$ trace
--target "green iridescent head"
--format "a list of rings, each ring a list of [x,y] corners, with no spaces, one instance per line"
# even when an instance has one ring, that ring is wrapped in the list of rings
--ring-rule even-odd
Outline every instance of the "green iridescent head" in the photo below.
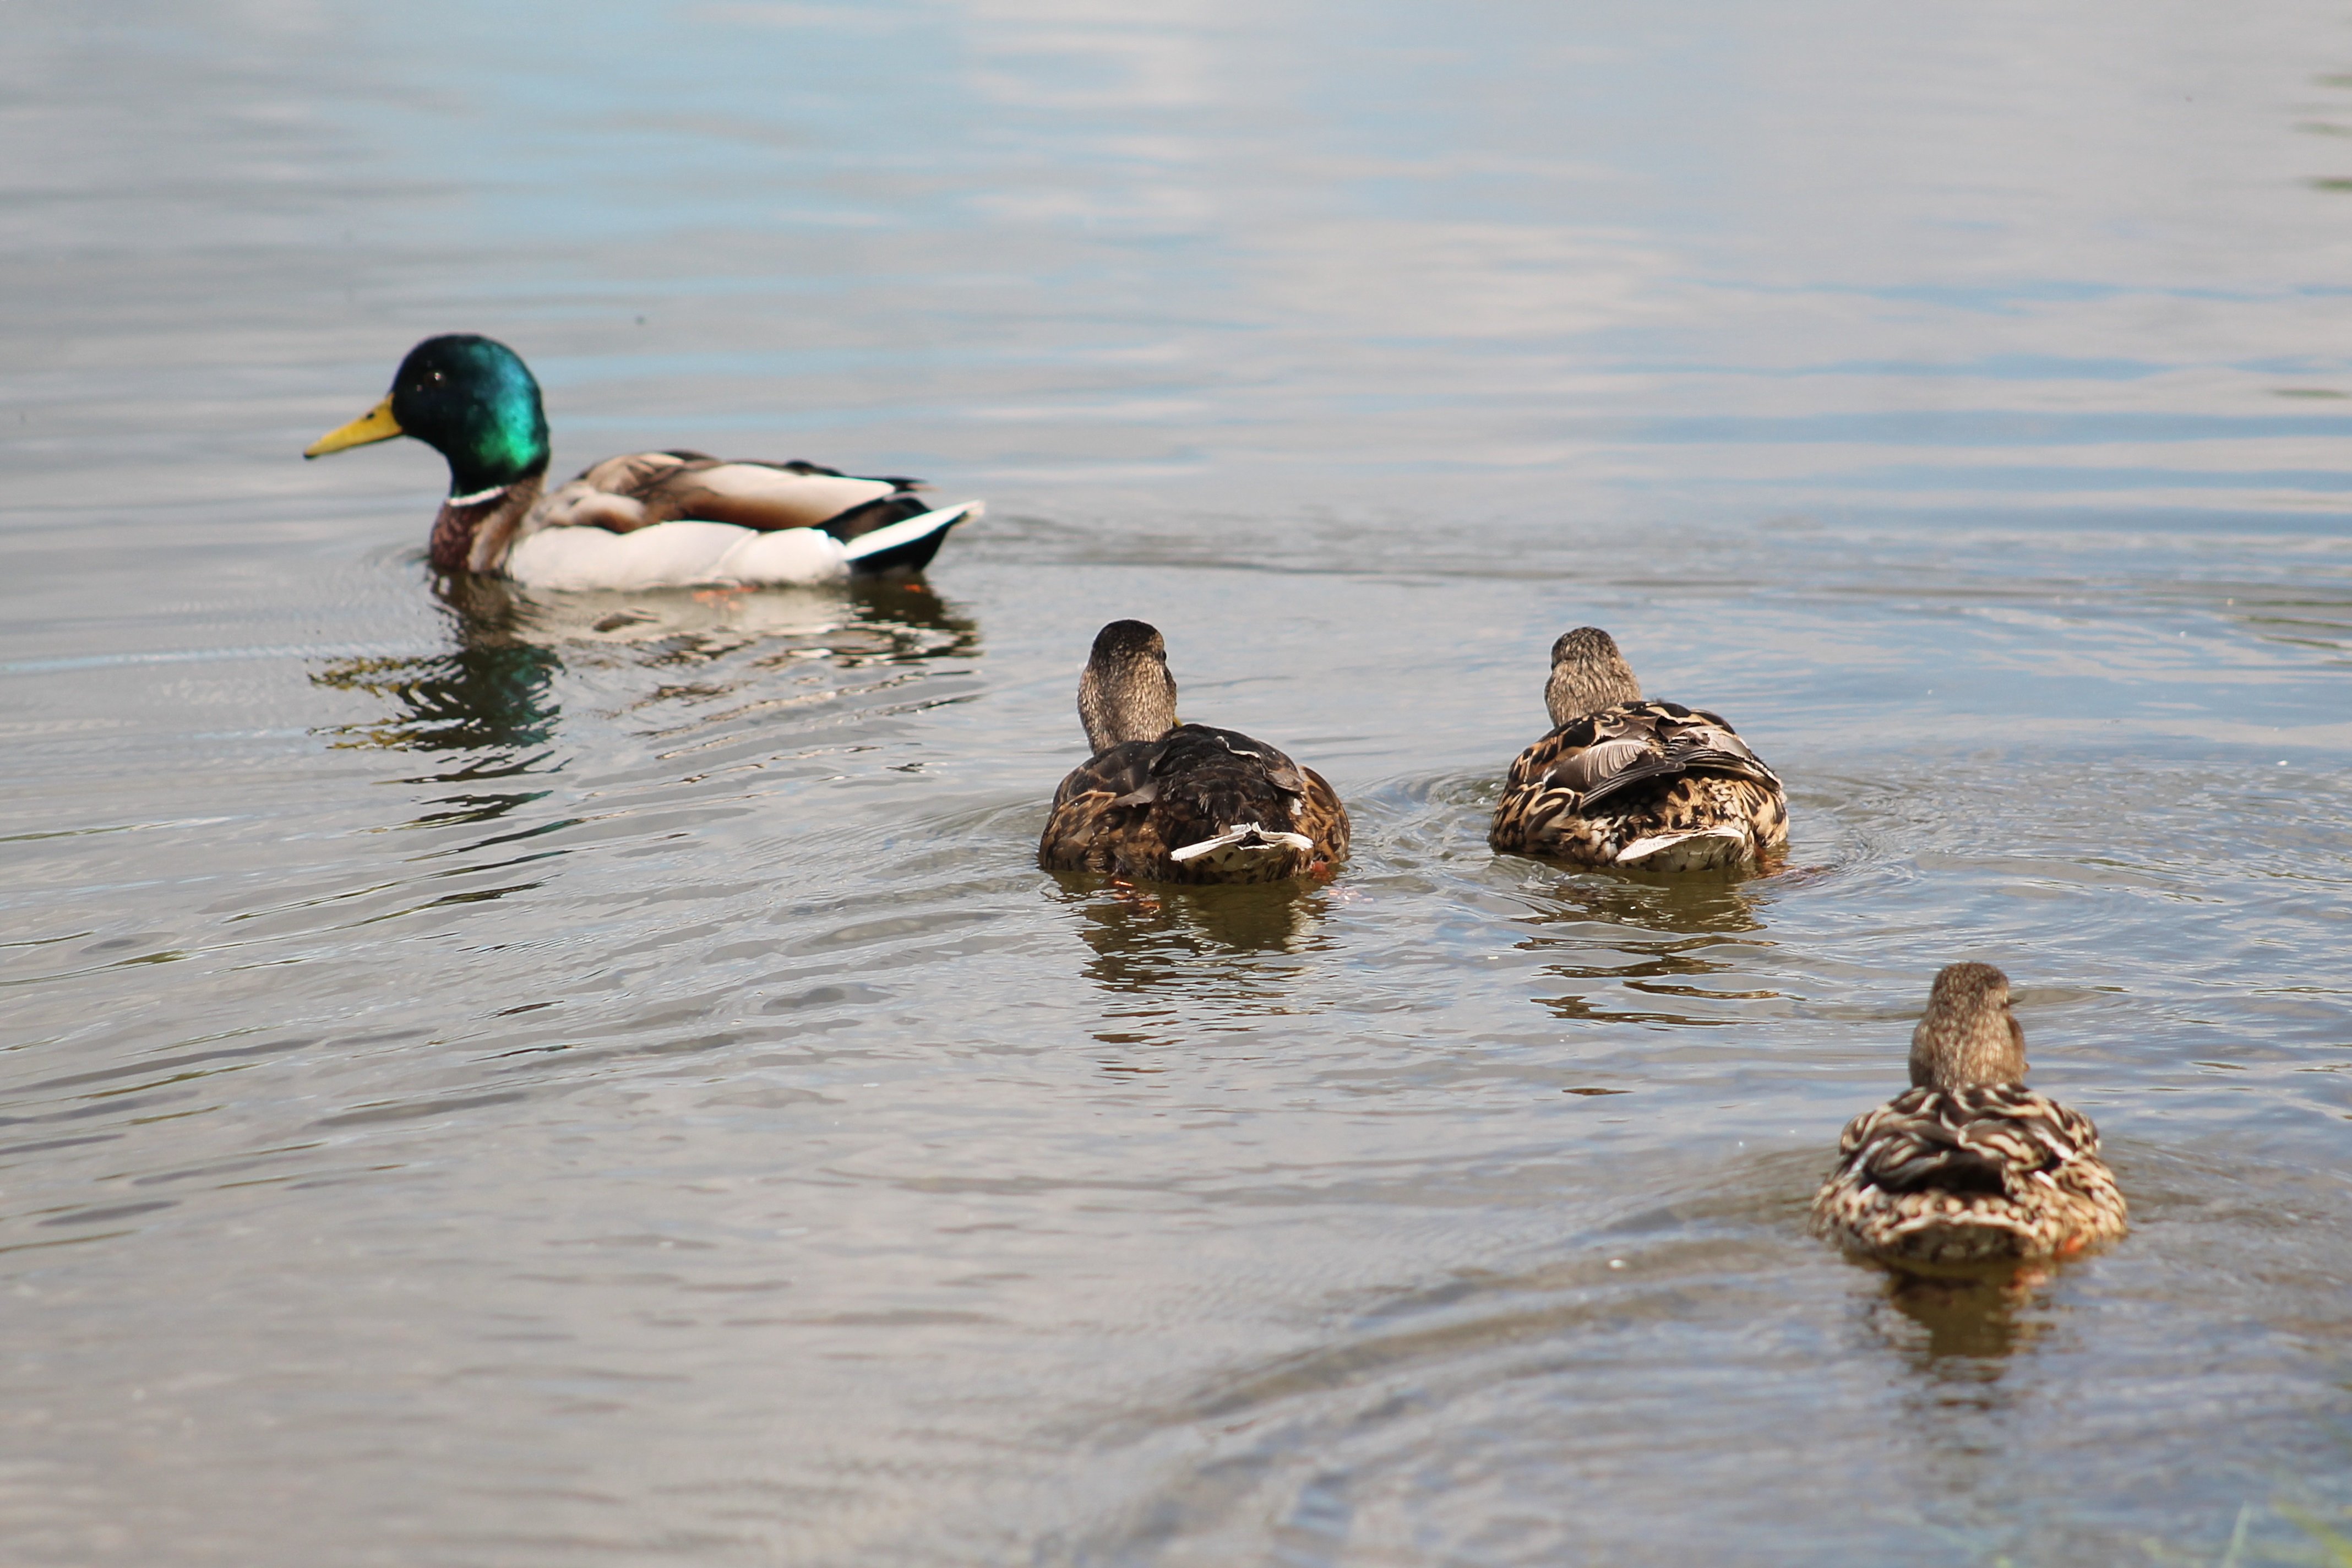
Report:
[[[439,450],[450,465],[452,496],[470,495],[545,471],[550,454],[548,428],[537,384],[520,357],[503,344],[478,334],[453,334],[428,339],[413,349],[399,366],[391,392],[370,414],[326,436],[305,451],[308,458],[407,434]]]

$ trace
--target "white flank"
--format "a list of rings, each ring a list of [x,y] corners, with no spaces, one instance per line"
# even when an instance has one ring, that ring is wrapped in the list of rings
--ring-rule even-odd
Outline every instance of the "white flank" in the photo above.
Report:
[[[1268,830],[1255,823],[1239,824],[1223,834],[1171,851],[1171,859],[1181,863],[1222,851],[1249,851],[1286,847],[1310,852],[1314,843],[1307,837],[1295,833]]]
[[[520,540],[509,553],[506,574],[527,587],[568,590],[618,590],[699,585],[814,585],[841,582],[848,575],[848,554],[840,542],[820,530],[805,528],[763,532],[730,524],[680,520],[619,535],[600,528],[561,526],[542,529]]]
[[[819,529],[808,528],[756,532],[730,550],[718,565],[723,580],[755,586],[814,585],[845,580],[850,557],[842,542]]]
[[[1725,826],[1694,832],[1657,835],[1639,839],[1624,847],[1616,857],[1617,865],[1648,870],[1693,870],[1723,868],[1746,858],[1749,834],[1739,826]]]

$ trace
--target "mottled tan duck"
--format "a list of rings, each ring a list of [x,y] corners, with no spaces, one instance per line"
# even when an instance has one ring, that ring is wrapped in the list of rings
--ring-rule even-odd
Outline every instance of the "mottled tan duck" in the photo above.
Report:
[[[1079,683],[1078,711],[1093,756],[1061,782],[1038,851],[1044,867],[1174,883],[1262,883],[1327,872],[1345,858],[1350,838],[1348,814],[1327,781],[1276,749],[1236,731],[1180,721],[1161,633],[1140,621],[1120,620],[1101,628]]]
[[[1915,1088],[1850,1122],[1841,1136],[1838,1165],[1819,1191],[1811,1211],[1813,1231],[1852,1251],[1899,1263],[1971,1264],[2066,1258],[2125,1233],[2126,1202],[2099,1152],[2099,1135],[2089,1119],[2022,1085],[2027,1068],[2021,1027],[2010,1010],[2009,982],[2000,969],[1968,962],[1946,967],[1936,978],[1927,1009],[1913,1036],[1908,1068]]]
[[[1655,871],[1715,870],[1753,866],[1787,840],[1787,806],[1780,781],[1719,715],[1643,698],[1639,682],[1609,633],[1588,626],[1565,633],[1555,642],[1545,700],[1555,728],[1514,761],[1488,836],[1493,848],[1593,866]]]

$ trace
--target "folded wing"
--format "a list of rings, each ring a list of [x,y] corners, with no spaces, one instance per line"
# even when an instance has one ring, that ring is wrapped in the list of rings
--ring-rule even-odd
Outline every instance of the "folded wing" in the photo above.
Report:
[[[1585,808],[1650,780],[1696,773],[1745,779],[1778,790],[1780,781],[1724,721],[1713,714],[1688,710],[1674,703],[1644,701],[1605,710],[1565,724],[1523,755],[1514,768],[1512,784],[1568,787],[1577,792]]]
[[[629,454],[601,461],[551,493],[541,504],[538,527],[591,526],[622,533],[676,521],[715,521],[763,531],[815,527],[843,541],[924,513],[928,505],[916,492],[918,481],[891,478],[859,478],[803,462],[725,461],[688,450]]]

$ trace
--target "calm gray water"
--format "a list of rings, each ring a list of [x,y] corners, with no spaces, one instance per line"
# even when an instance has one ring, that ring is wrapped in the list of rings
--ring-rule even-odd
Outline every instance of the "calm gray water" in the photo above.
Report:
[[[336,0],[12,7],[0,127],[0,1557],[22,1564],[2312,1563],[2352,1520],[2352,27],[2336,6],[1102,5],[1101,0],[359,6]],[[301,445],[373,402],[414,340],[457,329],[512,342],[546,383],[562,468],[656,444],[920,474],[992,505],[914,591],[530,599],[432,585],[420,557],[442,469],[413,443],[301,464]],[[1801,1212],[1843,1119],[1901,1088],[1907,1032],[1936,966],[1966,956],[2012,973],[2040,1084],[2099,1119],[2137,1222],[2124,1245],[2013,1293],[1906,1289],[1808,1240]],[[1164,627],[1189,714],[1282,742],[1351,802],[1359,853],[1330,887],[1139,898],[1034,868],[1045,798],[1080,751],[1073,683],[1095,626],[1133,614]],[[1585,620],[1612,627],[1654,693],[1721,709],[1793,784],[1790,868],[1738,885],[1624,882],[1490,855],[1484,817],[1507,758],[1538,733],[1549,640]]]

